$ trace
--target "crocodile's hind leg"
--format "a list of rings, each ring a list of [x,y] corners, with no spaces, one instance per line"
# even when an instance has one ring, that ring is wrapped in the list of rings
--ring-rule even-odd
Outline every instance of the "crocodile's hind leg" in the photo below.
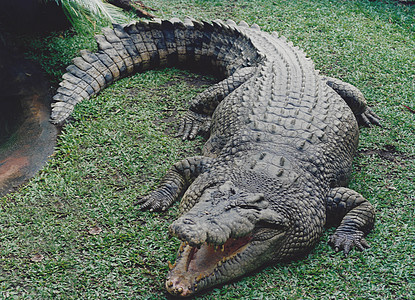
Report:
[[[342,250],[347,255],[352,247],[355,246],[361,250],[370,247],[364,238],[364,236],[373,228],[375,215],[373,206],[361,195],[353,190],[343,187],[331,189],[327,199],[326,210],[326,227],[339,225],[330,239],[330,243],[336,251]]]
[[[222,81],[210,87],[206,90],[195,97],[192,101],[188,111],[185,116],[181,124],[178,134],[178,136],[182,136],[182,140],[192,139],[201,131],[209,131],[211,116],[218,105],[224,98],[250,78],[255,73],[256,69],[255,67],[246,67],[236,71],[235,73]]]
[[[173,165],[164,177],[158,188],[148,195],[138,199],[137,204],[142,204],[140,209],[144,210],[148,209],[152,211],[155,210],[165,210],[176,200],[178,200],[192,182],[201,174],[207,171],[213,159],[202,156],[197,156],[193,157],[187,158]]]
[[[380,119],[367,105],[365,98],[363,94],[359,89],[352,85],[335,78],[327,77],[322,78],[325,80],[327,85],[328,85],[339,94],[352,110],[360,126],[370,127],[373,125],[381,126]]]

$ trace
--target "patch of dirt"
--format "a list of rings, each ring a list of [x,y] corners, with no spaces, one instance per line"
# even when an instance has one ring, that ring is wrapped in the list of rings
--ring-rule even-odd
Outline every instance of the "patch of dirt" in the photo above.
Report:
[[[174,79],[169,81],[162,85],[156,88],[154,92],[160,92],[164,95],[166,88],[170,86],[173,86],[179,83],[184,83],[191,88],[201,88],[210,86],[216,83],[217,80],[205,76],[201,74],[193,73],[189,74],[189,73],[184,72],[179,75],[174,77]],[[156,125],[164,124],[168,125],[164,131],[164,133],[170,136],[175,136],[178,130],[180,123],[181,119],[178,115],[179,110],[175,109],[164,111],[164,117],[158,120],[153,120]]]
[[[213,78],[207,77],[202,74],[194,73],[189,74],[189,73],[184,72],[178,76],[175,77],[176,79],[170,81],[160,86],[160,88],[166,87],[174,85],[178,83],[184,82],[191,87],[196,88],[200,88],[204,86],[209,86],[217,82],[218,81]]]
[[[11,50],[0,49],[0,136],[0,197],[17,189],[44,166],[54,151],[57,136],[59,132],[58,128],[49,122],[51,97],[50,90],[50,84],[43,74],[39,65],[25,59],[19,54],[13,54]]]
[[[379,157],[384,160],[402,165],[404,165],[406,160],[411,160],[415,158],[399,151],[398,151],[394,145],[385,145],[384,149],[371,149],[359,150],[357,154],[358,154],[359,157],[360,155],[369,156],[375,155]]]
[[[153,123],[158,126],[162,124],[167,124],[166,129],[163,131],[166,135],[175,137],[176,133],[178,132],[179,126],[181,119],[178,115],[178,111],[176,110],[170,110],[172,111],[167,111],[163,114],[165,115],[163,118],[154,120]]]

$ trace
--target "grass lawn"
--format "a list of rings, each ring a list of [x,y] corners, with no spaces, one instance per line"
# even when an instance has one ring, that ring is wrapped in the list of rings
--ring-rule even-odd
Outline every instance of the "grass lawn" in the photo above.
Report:
[[[174,138],[175,129],[188,101],[215,80],[175,69],[151,71],[120,80],[95,97],[80,104],[74,114],[74,121],[64,127],[55,153],[48,164],[31,180],[17,191],[0,199],[0,299],[56,299],[160,299],[169,298],[164,289],[164,278],[167,272],[167,262],[175,259],[178,240],[168,237],[167,227],[177,216],[177,204],[166,213],[141,212],[133,205],[136,197],[153,189],[168,167],[181,158],[199,153],[204,140],[186,141]],[[414,115],[402,105],[415,108],[415,8],[377,1],[288,1],[276,0],[236,1],[144,0],[145,5],[159,9],[155,14],[161,18],[192,16],[197,19],[232,19],[260,25],[266,31],[277,31],[305,50],[323,73],[350,82],[362,90],[372,108],[383,120],[383,128],[361,129],[361,140],[350,187],[360,192],[377,208],[375,228],[367,238],[372,247],[364,252],[353,251],[346,259],[341,253],[336,253],[326,244],[332,229],[327,231],[316,248],[304,260],[271,266],[260,272],[202,294],[199,299],[415,299],[415,128]],[[92,35],[81,35],[65,32],[42,38],[25,38],[28,56],[40,62],[56,85],[65,67],[81,48],[95,49]]]

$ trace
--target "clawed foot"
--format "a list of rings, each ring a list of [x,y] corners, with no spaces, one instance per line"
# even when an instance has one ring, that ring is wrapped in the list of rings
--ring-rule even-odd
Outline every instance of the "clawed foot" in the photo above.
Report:
[[[182,122],[178,133],[177,136],[181,136],[183,140],[185,140],[190,139],[188,140],[194,139],[197,134],[201,131],[207,131],[210,127],[211,120],[210,117],[203,115],[190,111],[188,111],[184,117],[183,121]]]
[[[381,120],[368,106],[365,111],[361,114],[357,116],[358,124],[361,126],[367,127],[371,127],[374,125],[382,127],[380,126],[382,126],[380,122]]]
[[[173,201],[173,199],[159,191],[155,191],[150,194],[146,196],[140,197],[137,198],[137,203],[136,201],[135,205],[140,205],[140,210],[145,211],[143,210],[156,211],[164,211],[170,206]]]
[[[347,256],[351,249],[355,247],[362,251],[370,247],[366,240],[364,238],[364,233],[360,231],[348,232],[337,231],[330,237],[329,244],[332,246],[336,252],[343,250],[344,254]]]

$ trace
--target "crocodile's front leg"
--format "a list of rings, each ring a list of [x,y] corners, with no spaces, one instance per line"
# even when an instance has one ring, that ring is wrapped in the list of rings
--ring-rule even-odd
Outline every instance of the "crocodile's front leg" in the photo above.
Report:
[[[209,131],[211,116],[218,105],[224,98],[250,78],[255,73],[256,69],[255,67],[246,67],[236,71],[235,73],[222,81],[210,87],[195,97],[192,101],[188,111],[185,116],[181,124],[178,134],[178,136],[182,136],[182,140],[192,139],[201,131]]]
[[[213,160],[212,158],[201,156],[197,156],[193,157],[187,158],[173,165],[171,169],[167,172],[158,188],[148,195],[138,199],[137,204],[142,204],[140,209],[144,210],[149,209],[150,211],[157,210],[166,210],[175,200],[179,199],[193,181],[201,174],[208,170]]]
[[[364,96],[362,92],[356,87],[350,84],[338,79],[329,77],[323,77],[327,85],[329,86],[339,94],[352,110],[360,126],[369,127],[373,125],[381,126],[380,122],[380,118],[368,107]]]
[[[364,238],[364,237],[373,227],[375,215],[373,206],[361,195],[353,190],[343,187],[331,189],[327,199],[326,212],[327,219],[326,222],[326,226],[336,226],[340,224],[330,239],[330,243],[334,248],[336,252],[342,250],[347,255],[353,246],[356,246],[358,249],[363,250],[370,247]]]

